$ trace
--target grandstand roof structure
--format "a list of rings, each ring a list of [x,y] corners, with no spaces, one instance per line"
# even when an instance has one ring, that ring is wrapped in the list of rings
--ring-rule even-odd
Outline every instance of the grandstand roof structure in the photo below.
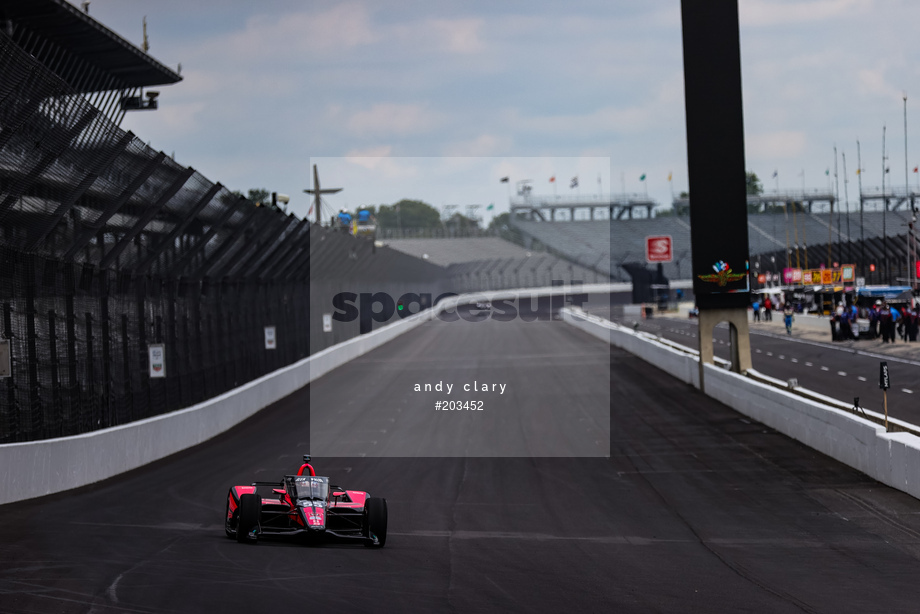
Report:
[[[23,254],[45,258],[50,262],[80,264],[85,270],[114,271],[126,276],[159,275],[181,276],[193,282],[208,279],[255,280],[305,279],[309,272],[309,223],[274,209],[258,206],[149,147],[131,133],[122,131],[102,112],[52,70],[2,32],[0,35],[0,123],[4,128],[0,133],[0,250],[4,255]],[[36,0],[35,5],[60,9],[62,2]],[[82,23],[79,12],[65,12],[74,23]],[[21,4],[0,0],[0,7]]]
[[[143,97],[143,88],[177,83],[183,79],[178,72],[167,67],[142,50],[107,28],[65,0],[0,0],[0,36],[5,36],[50,71],[54,73],[75,92],[83,95],[117,125],[128,110],[156,110],[158,92],[147,92],[147,98]]]
[[[0,0],[0,22],[7,22],[7,33],[18,45],[61,76],[71,87],[82,93],[111,89],[108,78],[128,87],[151,86],[173,84],[183,80],[180,75],[64,0]],[[95,73],[80,74],[76,66],[64,66],[65,62],[59,56],[62,51],[99,70]]]

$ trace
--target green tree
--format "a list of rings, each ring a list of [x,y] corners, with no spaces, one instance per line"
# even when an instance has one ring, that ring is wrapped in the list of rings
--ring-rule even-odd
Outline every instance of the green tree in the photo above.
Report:
[[[248,192],[247,198],[254,203],[260,203],[264,206],[269,206],[271,203],[271,192],[264,188],[259,188],[257,189],[249,189]]]
[[[380,205],[376,215],[379,226],[389,228],[422,228],[426,229],[441,228],[440,212],[435,208],[422,201],[403,199],[392,205]],[[397,208],[398,210],[398,223],[397,220]]]
[[[749,195],[758,196],[763,193],[763,188],[762,184],[757,176],[755,172],[746,172],[746,194]],[[761,206],[757,204],[747,204],[747,209],[748,213],[757,213],[761,211]]]
[[[677,201],[672,203],[671,209],[658,212],[656,212],[656,216],[682,216],[689,215],[689,192],[683,191],[679,193]]]
[[[476,220],[463,215],[459,212],[453,214],[449,219],[444,222],[444,225],[449,228],[464,231],[479,228],[479,222]]]
[[[236,198],[246,198],[254,204],[261,206],[271,206],[271,192],[264,188],[258,188],[256,189],[249,189],[247,194],[245,196],[240,190],[235,190],[230,193]]]
[[[755,172],[746,172],[746,194],[751,195],[759,195],[763,193],[763,186]]]

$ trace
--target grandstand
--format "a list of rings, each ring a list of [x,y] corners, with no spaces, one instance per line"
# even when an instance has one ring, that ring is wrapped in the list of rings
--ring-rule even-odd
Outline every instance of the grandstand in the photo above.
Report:
[[[748,215],[748,239],[752,261],[767,262],[771,256],[777,272],[786,266],[787,231],[790,254],[789,266],[806,266],[805,248],[808,248],[807,266],[831,265],[834,261],[861,264],[863,259],[861,240],[865,237],[866,257],[872,257],[874,262],[881,262],[884,254],[882,236],[888,236],[892,260],[904,253],[906,225],[911,219],[908,211],[834,213],[810,213],[799,211],[794,213],[758,213]],[[653,218],[613,220],[549,222],[512,217],[513,224],[529,240],[536,240],[573,263],[616,281],[629,281],[630,277],[623,267],[626,263],[645,263],[645,237],[656,235],[671,235],[673,243],[674,260],[664,265],[664,275],[671,280],[685,280],[691,278],[690,216],[662,216]],[[827,256],[828,242],[832,245],[830,263]],[[796,262],[796,247],[800,249]]]
[[[446,268],[452,292],[460,292],[525,287],[549,286],[555,281],[592,283],[606,282],[607,278],[597,271],[552,253],[532,251],[497,237],[474,237],[470,238],[436,239],[400,239],[387,241],[386,245],[391,248]]]

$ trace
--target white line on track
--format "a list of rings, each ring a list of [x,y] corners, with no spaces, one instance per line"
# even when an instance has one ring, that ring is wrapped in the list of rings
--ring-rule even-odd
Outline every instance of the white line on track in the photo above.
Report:
[[[837,374],[844,377],[847,375],[846,372],[842,371],[838,371]]]
[[[805,362],[805,366],[810,367],[814,366],[812,362]]]
[[[798,359],[794,358],[792,358],[791,361],[793,363],[798,363]]]
[[[912,390],[908,389],[904,388],[906,389],[902,389],[902,392],[909,394],[912,394],[913,392]]]
[[[858,376],[858,380],[863,382],[867,381],[865,377],[861,376]]]
[[[829,368],[825,366],[821,366],[820,369],[823,371],[829,371]]]

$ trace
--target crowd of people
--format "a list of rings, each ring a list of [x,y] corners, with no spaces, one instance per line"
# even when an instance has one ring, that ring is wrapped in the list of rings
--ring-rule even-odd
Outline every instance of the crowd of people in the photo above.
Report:
[[[916,342],[920,325],[920,303],[912,308],[908,305],[902,305],[900,309],[881,298],[868,308],[865,313],[865,317],[868,321],[868,338],[873,339],[880,338],[885,343],[893,343],[900,339],[905,342]],[[855,308],[847,309],[840,303],[832,319],[832,339],[839,340],[859,338],[859,329],[853,325],[857,320],[858,312]]]
[[[893,343],[899,340],[906,342],[916,342],[920,331],[920,302],[912,308],[906,304],[897,306],[890,304],[884,299],[879,299],[868,307],[859,307],[855,304],[846,305],[843,301],[838,304],[830,319],[832,341],[840,341],[862,339],[880,339],[884,343]],[[772,313],[776,305],[768,295],[762,302],[756,298],[751,306],[754,321],[772,321]],[[792,324],[796,310],[789,300],[777,306],[783,313],[787,334],[791,334]]]

